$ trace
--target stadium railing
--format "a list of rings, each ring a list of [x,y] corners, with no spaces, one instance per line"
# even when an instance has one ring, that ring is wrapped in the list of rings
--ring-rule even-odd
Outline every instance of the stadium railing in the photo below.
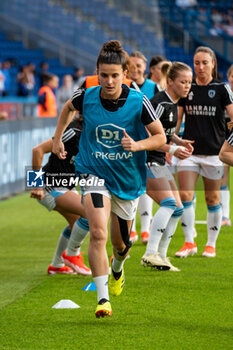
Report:
[[[0,148],[1,152],[0,163],[0,200],[7,197],[24,191],[26,187],[26,170],[30,168],[32,155],[32,148],[43,141],[53,136],[56,126],[57,118],[32,118],[30,119],[26,118],[22,120],[6,121],[0,121]],[[47,157],[44,157],[44,162],[47,162]]]
[[[15,120],[29,118],[37,117],[37,97],[3,97],[4,98],[0,98],[0,112],[6,112],[8,116],[8,120]]]

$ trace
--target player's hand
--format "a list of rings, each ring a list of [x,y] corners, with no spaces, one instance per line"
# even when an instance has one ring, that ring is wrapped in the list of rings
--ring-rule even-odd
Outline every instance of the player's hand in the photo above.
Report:
[[[165,158],[167,163],[171,166],[172,164],[172,154],[171,154],[167,152],[166,153]]]
[[[121,140],[121,144],[124,150],[129,151],[135,152],[139,149],[138,148],[137,142],[136,142],[127,134],[125,130],[123,131],[124,135],[124,136]]]
[[[45,195],[44,194],[44,190],[40,188],[35,188],[32,190],[31,191],[30,197],[33,198],[35,198],[39,200],[42,200],[43,199]]]
[[[59,159],[65,159],[67,154],[67,152],[65,150],[64,145],[61,140],[58,140],[54,139],[53,142],[52,152],[57,155]]]
[[[183,146],[178,146],[175,152],[174,151],[174,156],[175,156],[179,159],[185,159],[191,156],[192,155],[192,151],[190,152],[188,148],[186,148]]]
[[[233,121],[231,121],[227,123],[228,130],[229,130],[230,132],[233,127]]]
[[[195,141],[194,140],[190,140],[182,139],[182,146],[186,148],[192,155],[192,153],[194,149],[192,145]]]

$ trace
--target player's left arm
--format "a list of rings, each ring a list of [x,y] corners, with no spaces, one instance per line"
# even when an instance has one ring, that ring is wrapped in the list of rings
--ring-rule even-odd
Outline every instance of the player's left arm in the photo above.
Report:
[[[149,131],[151,135],[147,138],[139,141],[135,141],[129,136],[125,130],[124,131],[124,136],[121,141],[122,146],[125,150],[134,152],[139,151],[145,151],[154,150],[162,146],[166,143],[166,138],[161,122],[157,119],[151,123],[146,126]]]
[[[45,141],[34,147],[32,151],[32,166],[33,170],[40,170],[42,163],[44,154],[52,152],[52,146],[53,144],[52,139],[49,139]]]
[[[145,95],[143,97],[143,106],[141,116],[141,120],[144,125],[148,131],[150,135],[149,137],[142,140],[135,141],[127,134],[127,130],[124,130],[124,136],[121,141],[122,146],[125,150],[134,152],[138,151],[142,151],[146,150],[147,151],[154,150],[162,146],[166,143],[166,137],[163,128],[162,124],[155,113],[154,109],[151,103]]]
[[[227,140],[226,140],[223,145],[220,151],[219,157],[222,162],[231,166],[233,166],[233,146],[229,144]]]
[[[232,103],[228,105],[227,104],[226,109],[227,113],[231,121],[233,122],[233,103]]]

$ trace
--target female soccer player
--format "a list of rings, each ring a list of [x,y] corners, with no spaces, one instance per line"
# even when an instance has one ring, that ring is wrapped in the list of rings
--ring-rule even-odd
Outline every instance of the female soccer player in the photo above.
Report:
[[[165,151],[173,154],[180,159],[185,159],[191,155],[193,148],[190,141],[177,137],[174,133],[178,118],[178,102],[181,97],[186,97],[190,89],[192,80],[192,69],[187,65],[180,62],[175,62],[172,64],[167,64],[167,87],[165,91],[159,92],[150,100],[153,106],[156,114],[162,122],[168,143],[172,140],[178,145],[176,146],[167,144],[157,151],[153,151],[147,152],[148,177],[147,180],[147,194],[160,205],[160,207],[153,218],[148,242],[146,252],[142,258],[141,263],[142,265],[156,268],[162,270],[181,271],[172,265],[167,257],[167,250],[171,239],[176,229],[178,221],[183,212],[183,208],[173,176],[165,164]]]
[[[181,199],[184,207],[184,211],[181,220],[185,236],[185,243],[181,250],[176,253],[176,257],[185,257],[197,253],[197,248],[193,238],[194,219],[195,215],[192,203],[193,195],[196,183],[200,173],[204,181],[205,199],[208,207],[207,222],[208,240],[205,250],[202,255],[206,257],[216,257],[216,251],[215,246],[221,225],[221,207],[219,201],[219,193],[223,167],[218,155],[225,138],[225,128],[224,113],[225,107],[231,120],[233,119],[233,96],[228,85],[220,82],[216,80],[217,72],[217,66],[216,57],[213,51],[207,47],[198,47],[195,52],[194,57],[194,66],[196,77],[192,84],[191,90],[186,98],[180,100],[180,106],[179,117],[181,117],[185,111],[185,122],[184,137],[194,141],[194,151],[192,156],[179,162],[178,173]]]
[[[231,226],[230,213],[230,193],[228,185],[229,181],[229,166],[228,164],[224,164],[224,175],[221,182],[220,193],[220,203],[222,207],[222,226]],[[231,65],[227,72],[227,77],[230,84],[231,91],[233,92],[233,65]],[[226,131],[226,138],[227,140],[229,135],[229,131],[227,125],[227,124],[230,120],[227,114],[228,113],[225,113]]]
[[[167,86],[162,86],[164,85],[160,82],[165,80],[161,78],[163,77],[163,75],[161,71],[161,68],[163,64],[166,60],[163,56],[157,55],[153,57],[152,58],[149,65],[150,71],[149,79],[150,79],[157,84],[159,90],[162,89],[163,89]]]
[[[136,51],[130,54],[131,59],[135,64],[135,69],[131,73],[132,78],[140,89],[146,96],[150,100],[155,94],[155,93],[159,91],[158,86],[152,80],[145,78],[145,73],[147,62],[146,58],[140,51]],[[151,198],[145,193],[140,197],[138,206],[141,222],[141,240],[144,245],[148,242],[150,226],[151,226],[152,214],[152,208],[153,202]],[[131,230],[130,239],[132,242],[136,242],[138,239],[138,235],[136,229],[136,213]]]
[[[83,128],[80,140],[78,155],[75,162],[77,168],[86,183],[82,188],[84,206],[90,228],[90,241],[88,255],[94,281],[96,285],[98,303],[95,313],[96,317],[110,316],[112,311],[109,299],[109,292],[114,295],[120,295],[124,285],[124,274],[123,265],[131,246],[129,239],[129,235],[131,224],[137,205],[137,198],[145,191],[146,179],[146,169],[145,165],[146,155],[145,150],[157,149],[167,141],[161,123],[156,117],[149,101],[145,95],[122,84],[126,74],[126,55],[118,41],[111,41],[104,44],[97,59],[97,69],[100,85],[87,89],[80,89],[75,92],[71,100],[67,101],[60,115],[54,138],[53,152],[63,159],[65,155],[64,147],[61,140],[62,134],[69,121],[74,110],[79,110],[83,115]],[[114,253],[111,270],[111,275],[108,284],[108,270],[109,266],[106,248],[108,233],[107,227],[109,216],[111,216],[111,239]],[[144,124],[153,136],[148,137]],[[93,178],[96,185],[87,185]]]
[[[221,161],[230,166],[233,166],[233,127],[233,123],[229,124],[231,125],[230,128],[232,128],[232,130],[229,135],[227,139],[224,143],[221,149],[219,156]]]
[[[69,225],[64,229],[60,236],[59,240],[52,263],[48,266],[48,274],[72,274],[73,270],[79,274],[87,275],[91,275],[91,271],[84,263],[82,255],[80,253],[80,247],[89,230],[88,223],[85,217],[85,212],[80,196],[74,187],[73,183],[65,187],[54,187],[51,183],[51,174],[58,180],[62,180],[66,179],[69,181],[71,174],[75,175],[74,158],[78,152],[81,129],[79,120],[73,120],[63,135],[63,139],[67,152],[67,156],[65,160],[60,160],[55,154],[51,153],[47,164],[43,167],[44,177],[49,179],[48,184],[50,184],[43,189],[36,188],[31,191],[31,197],[38,199],[38,202],[46,207],[50,211],[54,210],[60,213],[67,221]],[[42,163],[44,154],[48,153],[52,151],[52,138],[33,148],[32,157],[32,166],[34,170],[40,170]],[[64,266],[64,261],[67,266]]]

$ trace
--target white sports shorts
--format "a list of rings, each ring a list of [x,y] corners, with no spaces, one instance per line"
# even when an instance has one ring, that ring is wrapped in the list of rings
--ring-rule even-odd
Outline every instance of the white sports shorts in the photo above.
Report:
[[[196,172],[202,176],[208,179],[214,180],[218,180],[222,178],[223,174],[223,163],[220,161],[219,156],[215,155],[208,156],[200,155],[193,155],[183,160],[179,160],[178,165],[178,172],[185,171],[191,171]]]
[[[117,197],[112,193],[109,191],[105,185],[101,186],[92,186],[84,185],[86,186],[81,186],[82,196],[93,193],[98,193],[111,199],[111,211],[121,218],[125,220],[130,220],[134,219],[134,218],[137,208],[139,198],[138,198],[131,200],[124,200]],[[89,174],[87,178],[87,179],[93,177],[98,181],[98,177],[95,176],[91,174]]]
[[[69,189],[62,187],[58,188],[53,188],[53,190],[49,192],[46,190],[44,190],[44,194],[45,194],[44,198],[42,200],[38,200],[38,202],[44,206],[50,211],[52,211],[56,206],[56,198],[64,194],[69,191]],[[78,196],[78,193],[76,189],[74,187],[71,191],[77,194]]]
[[[147,166],[147,175],[148,177],[154,179],[165,178],[168,180],[166,181],[170,181],[174,180],[174,179],[167,165],[161,165],[155,162],[154,162],[149,163],[148,161]]]
[[[173,155],[171,161],[171,165],[169,165],[169,169],[173,175],[174,174],[176,173],[176,172],[179,159]]]

